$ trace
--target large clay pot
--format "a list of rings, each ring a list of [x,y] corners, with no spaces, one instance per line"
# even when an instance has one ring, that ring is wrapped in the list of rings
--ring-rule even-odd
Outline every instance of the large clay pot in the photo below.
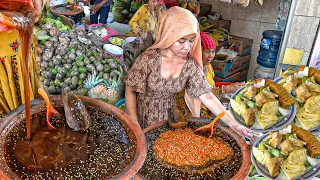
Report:
[[[239,169],[236,173],[230,180],[242,180],[246,179],[249,173],[251,164],[250,151],[250,150],[244,139],[227,126],[223,123],[219,121],[218,121],[215,127],[220,129],[225,132],[235,140],[239,146],[241,150],[242,156],[242,161],[241,165]],[[143,130],[145,134],[146,134],[151,131],[160,127],[167,125],[168,121],[166,120],[157,123],[148,127]],[[136,174],[140,176],[140,178],[143,178],[143,176],[139,174]]]
[[[93,108],[101,110],[106,113],[112,116],[119,121],[126,130],[127,136],[131,139],[131,143],[135,143],[136,145],[135,153],[134,157],[132,161],[123,171],[112,178],[113,179],[129,179],[133,177],[139,170],[142,166],[145,160],[147,149],[146,140],[143,132],[139,125],[133,121],[123,112],[115,107],[104,102],[99,100],[90,98],[83,96],[79,96],[85,106],[89,106]],[[5,116],[0,122],[0,130],[1,134],[0,139],[0,179],[20,179],[14,172],[13,173],[6,163],[4,156],[4,145],[6,138],[8,134],[14,126],[20,122],[25,121],[25,107],[26,106],[22,105],[17,108]],[[31,102],[31,115],[41,112],[45,109],[45,101],[37,99]],[[54,107],[58,107],[63,105],[61,96],[51,96],[50,100],[53,106]]]

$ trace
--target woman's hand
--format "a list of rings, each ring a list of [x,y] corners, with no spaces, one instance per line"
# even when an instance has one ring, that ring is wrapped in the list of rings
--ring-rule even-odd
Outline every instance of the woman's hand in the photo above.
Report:
[[[238,132],[240,136],[246,137],[250,138],[251,141],[255,141],[256,140],[254,136],[254,135],[258,136],[261,134],[257,133],[254,133],[251,131],[237,124],[233,124],[232,126],[231,124],[231,128],[235,131]]]
[[[102,6],[99,4],[95,4],[97,5],[94,5],[90,8],[91,14],[96,14]]]

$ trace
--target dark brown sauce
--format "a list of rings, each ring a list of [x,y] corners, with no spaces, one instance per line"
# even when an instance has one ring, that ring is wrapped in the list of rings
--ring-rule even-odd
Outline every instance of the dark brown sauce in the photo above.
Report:
[[[93,120],[93,124],[88,131],[80,132],[75,132],[65,124],[65,120],[57,117],[52,118],[56,130],[48,129],[45,120],[45,111],[32,116],[32,138],[29,142],[25,137],[25,122],[19,124],[12,129],[7,137],[4,152],[7,163],[12,171],[18,176],[23,179],[102,179],[111,178],[123,171],[132,161],[135,153],[136,144],[130,140],[126,134],[125,128],[115,119],[99,110],[88,109],[89,114]],[[63,115],[63,109],[58,107],[58,111]]]

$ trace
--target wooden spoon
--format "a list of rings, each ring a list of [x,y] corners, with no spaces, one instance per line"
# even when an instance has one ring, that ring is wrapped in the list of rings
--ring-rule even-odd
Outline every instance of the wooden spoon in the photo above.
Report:
[[[213,128],[216,122],[226,114],[223,112],[219,114],[218,114],[213,121],[209,124],[201,127],[195,130],[194,132],[197,132],[203,130],[208,130],[209,128],[210,132],[209,138],[212,137],[213,133]]]

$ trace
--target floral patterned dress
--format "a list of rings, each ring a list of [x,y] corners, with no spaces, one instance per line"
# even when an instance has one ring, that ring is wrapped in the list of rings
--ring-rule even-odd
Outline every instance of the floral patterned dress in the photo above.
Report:
[[[24,91],[22,71],[23,64],[22,55],[21,45],[19,37],[19,33],[16,31],[12,31],[7,33],[0,32],[0,80],[0,119],[6,114],[17,107],[21,104],[25,103],[24,95]],[[30,62],[29,67],[30,75],[29,73],[30,81],[30,97],[32,101],[39,85],[39,78],[36,72],[36,64],[35,60],[36,54],[36,43],[34,38],[31,45],[30,58]]]
[[[212,91],[211,87],[207,81],[201,69],[193,59],[189,58],[183,67],[179,76],[175,78],[163,78],[161,75],[161,57],[160,50],[147,50],[137,58],[135,63],[130,70],[124,82],[133,89],[137,94],[137,109],[138,121],[141,127],[145,128],[157,122],[168,119],[167,109],[176,103],[176,96],[181,90],[186,89],[187,93],[193,98],[198,97],[204,94]]]

